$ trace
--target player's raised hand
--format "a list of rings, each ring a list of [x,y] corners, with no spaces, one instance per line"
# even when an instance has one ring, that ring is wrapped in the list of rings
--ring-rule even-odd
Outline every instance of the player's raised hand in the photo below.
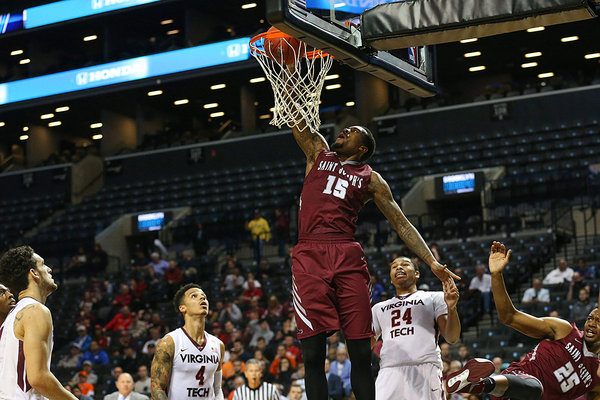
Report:
[[[491,247],[491,250],[489,258],[489,267],[490,273],[495,273],[502,272],[508,263],[510,258],[511,250],[507,251],[504,245],[500,242],[494,241]]]
[[[452,271],[448,270],[446,265],[443,265],[436,261],[430,266],[430,267],[432,271],[442,282],[446,281],[449,277],[459,280],[461,279],[461,277],[453,273]]]
[[[453,279],[450,276],[446,281],[442,281],[443,290],[444,294],[444,300],[449,310],[455,308],[459,299],[459,291],[455,284]]]

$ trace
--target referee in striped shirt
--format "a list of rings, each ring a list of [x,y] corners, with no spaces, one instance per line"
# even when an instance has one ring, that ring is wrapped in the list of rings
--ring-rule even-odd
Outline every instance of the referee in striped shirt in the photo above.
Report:
[[[246,384],[236,389],[231,400],[280,400],[280,395],[277,388],[272,384],[261,381],[262,373],[260,362],[255,359],[249,359],[245,365],[245,375],[247,380]]]

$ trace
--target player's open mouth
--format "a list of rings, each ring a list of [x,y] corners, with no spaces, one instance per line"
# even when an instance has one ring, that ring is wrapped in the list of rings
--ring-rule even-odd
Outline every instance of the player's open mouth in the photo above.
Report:
[[[402,270],[398,270],[395,275],[396,278],[402,277],[406,277],[407,276],[405,272]]]
[[[585,335],[588,337],[592,337],[596,335],[596,331],[595,331],[591,329],[586,329],[585,331]]]

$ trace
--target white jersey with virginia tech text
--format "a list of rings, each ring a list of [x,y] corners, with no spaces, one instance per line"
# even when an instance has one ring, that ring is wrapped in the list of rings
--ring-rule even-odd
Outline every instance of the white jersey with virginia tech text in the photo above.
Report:
[[[19,312],[29,305],[42,304],[30,297],[25,297],[17,302],[16,306],[8,315],[6,319],[0,328],[0,370],[0,400],[48,400],[32,387],[27,379],[25,359],[23,349],[23,342],[16,337],[14,333],[14,327],[15,319]],[[51,332],[48,345],[49,350],[47,364],[50,369],[51,358],[51,354],[53,346],[53,336]]]
[[[214,375],[219,366],[221,355],[220,340],[214,336],[206,332],[205,333],[204,341],[202,345],[193,340],[183,328],[179,328],[167,334],[174,340],[174,352],[171,376],[168,393],[168,399],[173,400],[202,399],[210,400],[215,399],[214,387]]]
[[[410,294],[398,296],[376,304],[372,308],[373,326],[376,336],[381,336],[383,341],[380,357],[380,367],[383,368],[428,363],[432,363],[442,367],[440,352],[437,344],[439,333],[437,322],[439,316],[448,313],[443,292],[428,292],[419,290]]]

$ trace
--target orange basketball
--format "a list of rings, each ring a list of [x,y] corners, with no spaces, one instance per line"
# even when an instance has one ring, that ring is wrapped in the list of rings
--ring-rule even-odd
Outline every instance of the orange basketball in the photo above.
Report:
[[[267,34],[272,34],[272,36],[267,35],[264,40],[264,49],[267,56],[279,64],[286,65],[294,64],[297,58],[305,56],[306,48],[302,42],[295,38],[284,34],[275,27],[271,27],[267,32]]]

